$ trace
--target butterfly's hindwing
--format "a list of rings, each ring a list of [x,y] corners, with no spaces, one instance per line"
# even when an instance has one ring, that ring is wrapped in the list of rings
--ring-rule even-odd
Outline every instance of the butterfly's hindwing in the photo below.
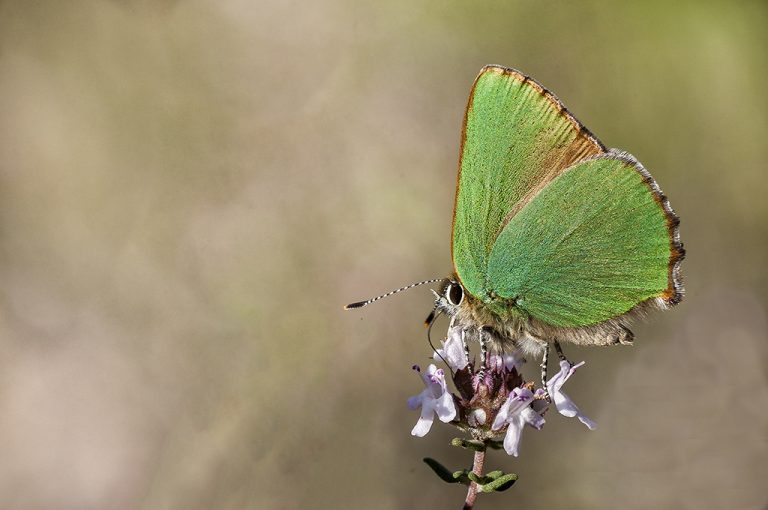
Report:
[[[576,164],[550,183],[511,219],[497,239],[490,255],[488,269],[488,290],[497,295],[500,303],[511,301],[526,314],[548,324],[561,327],[580,327],[599,323],[625,313],[644,301],[656,298],[677,302],[676,285],[670,278],[672,267],[682,255],[672,240],[677,224],[675,216],[669,217],[642,168],[631,156],[619,157],[610,153]]]

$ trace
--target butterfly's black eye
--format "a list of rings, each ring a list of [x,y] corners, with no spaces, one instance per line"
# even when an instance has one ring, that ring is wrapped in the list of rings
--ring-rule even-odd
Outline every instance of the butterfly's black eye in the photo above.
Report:
[[[448,300],[451,305],[458,306],[462,302],[464,293],[462,288],[460,284],[451,281],[446,290],[446,295]]]

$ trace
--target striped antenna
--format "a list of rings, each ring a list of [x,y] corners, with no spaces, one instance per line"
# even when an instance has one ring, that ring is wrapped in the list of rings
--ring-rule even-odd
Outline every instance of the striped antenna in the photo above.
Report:
[[[424,284],[433,283],[445,280],[445,278],[438,278],[423,281],[406,286],[392,291],[387,293],[364,301],[357,302],[349,304],[344,307],[345,310],[361,308],[377,301],[381,299],[392,295]]]

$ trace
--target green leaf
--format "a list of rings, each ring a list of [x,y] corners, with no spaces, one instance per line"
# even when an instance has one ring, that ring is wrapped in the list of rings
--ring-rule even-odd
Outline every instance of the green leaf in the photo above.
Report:
[[[453,477],[455,478],[457,482],[466,485],[470,485],[471,481],[468,475],[472,474],[471,471],[464,469],[466,470],[457,471],[453,473]]]
[[[457,447],[461,447],[465,449],[470,449],[476,451],[485,451],[486,447],[484,442],[477,440],[467,440],[460,438],[453,438],[450,444]]]
[[[499,440],[488,440],[487,442],[486,440],[486,445],[491,448],[497,450],[503,449],[503,441]]]
[[[500,470],[497,470],[486,473],[485,477],[488,481],[492,481],[495,480],[501,476],[505,474]]]
[[[486,477],[481,477],[471,471],[467,471],[467,476],[471,481],[481,485],[485,482],[484,478]]]
[[[517,481],[518,477],[516,474],[512,474],[510,473],[499,477],[492,481],[488,483],[478,487],[480,491],[485,493],[496,492],[502,492],[508,489]]]
[[[450,471],[439,462],[431,458],[424,458],[423,460],[441,479],[447,483],[461,483],[467,485],[471,482],[470,481],[467,476],[467,471],[465,470],[453,472]]]

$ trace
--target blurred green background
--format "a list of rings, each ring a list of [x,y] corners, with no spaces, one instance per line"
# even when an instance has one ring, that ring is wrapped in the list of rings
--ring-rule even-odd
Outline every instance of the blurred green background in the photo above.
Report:
[[[192,508],[460,508],[465,489],[442,484],[420,461],[427,454],[457,468],[471,457],[446,445],[454,431],[441,424],[421,440],[408,435],[418,416],[404,402],[423,388],[409,367],[430,355],[421,323],[433,302],[426,287],[359,311],[343,312],[340,305],[452,270],[449,239],[461,119],[470,85],[482,65],[496,63],[518,68],[547,85],[607,146],[628,149],[655,175],[682,219],[687,297],[679,307],[635,328],[635,347],[568,349],[572,359],[588,361],[567,391],[600,428],[592,433],[575,421],[551,414],[543,431],[525,430],[519,459],[493,453],[488,465],[520,473],[520,483],[502,495],[481,496],[477,508],[707,508],[758,509],[768,504],[767,271],[768,5],[764,2],[406,1],[0,1],[0,507],[13,509]]]

